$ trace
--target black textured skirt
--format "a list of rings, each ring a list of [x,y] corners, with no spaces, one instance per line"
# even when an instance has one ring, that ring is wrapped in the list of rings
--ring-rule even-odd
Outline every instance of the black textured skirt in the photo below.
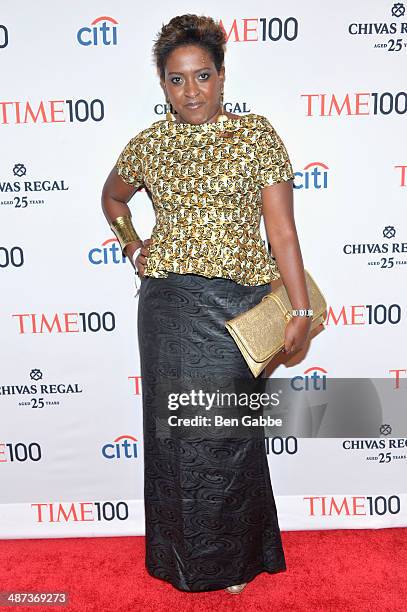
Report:
[[[138,309],[138,330],[142,383],[144,454],[144,477],[146,552],[146,567],[150,575],[167,581],[180,590],[193,592],[214,590],[249,581],[261,572],[273,573],[285,570],[286,566],[268,465],[264,437],[249,435],[245,438],[229,436],[169,437],[157,435],[157,415],[163,415],[163,397],[156,389],[164,382],[170,389],[172,382],[207,380],[212,376],[253,378],[238,348],[224,325],[225,321],[257,304],[270,289],[270,285],[244,286],[228,279],[170,273],[167,278],[145,277],[141,279]]]

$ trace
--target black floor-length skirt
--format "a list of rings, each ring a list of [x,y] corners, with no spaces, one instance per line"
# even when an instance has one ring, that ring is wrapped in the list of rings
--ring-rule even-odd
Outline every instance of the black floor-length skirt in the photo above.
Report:
[[[164,416],[166,408],[159,385],[176,386],[179,382],[208,380],[212,377],[253,378],[240,352],[225,326],[225,321],[257,304],[271,289],[270,285],[244,286],[223,278],[209,278],[198,275],[169,273],[168,278],[142,277],[138,308],[138,333],[142,379],[146,553],[146,568],[151,575],[169,582],[178,589],[194,592],[215,590],[249,581],[261,572],[275,573],[286,569],[285,560],[263,437],[249,435],[245,437],[222,436],[218,439],[210,435],[167,437],[158,435],[157,415]]]

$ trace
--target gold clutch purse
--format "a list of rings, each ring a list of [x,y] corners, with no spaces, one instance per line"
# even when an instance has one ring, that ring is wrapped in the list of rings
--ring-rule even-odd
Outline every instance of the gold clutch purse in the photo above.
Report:
[[[252,308],[225,322],[226,327],[235,341],[254,376],[257,377],[276,354],[284,348],[285,330],[287,324],[293,316],[291,312],[292,306],[283,283],[275,290],[263,297],[262,301]],[[311,330],[322,324],[326,318],[327,303],[323,295],[309,272],[305,270],[306,283],[310,302],[310,307],[313,311]]]

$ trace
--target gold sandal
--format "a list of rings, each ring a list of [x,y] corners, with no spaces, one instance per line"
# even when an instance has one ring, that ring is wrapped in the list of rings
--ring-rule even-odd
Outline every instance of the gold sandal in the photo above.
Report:
[[[232,594],[238,594],[244,589],[247,584],[248,583],[241,583],[243,584],[233,585],[228,587],[227,586],[225,590]]]

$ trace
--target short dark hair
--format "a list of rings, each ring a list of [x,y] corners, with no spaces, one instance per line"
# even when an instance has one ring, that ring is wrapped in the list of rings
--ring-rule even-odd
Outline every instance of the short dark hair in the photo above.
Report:
[[[202,16],[198,16],[194,14],[185,14],[171,19],[168,24],[164,25],[155,40],[153,48],[153,56],[161,78],[164,79],[165,75],[165,64],[170,53],[176,48],[192,44],[201,47],[207,51],[211,56],[218,72],[218,74],[224,61],[224,56],[226,41],[226,35],[222,27],[210,17]]]

